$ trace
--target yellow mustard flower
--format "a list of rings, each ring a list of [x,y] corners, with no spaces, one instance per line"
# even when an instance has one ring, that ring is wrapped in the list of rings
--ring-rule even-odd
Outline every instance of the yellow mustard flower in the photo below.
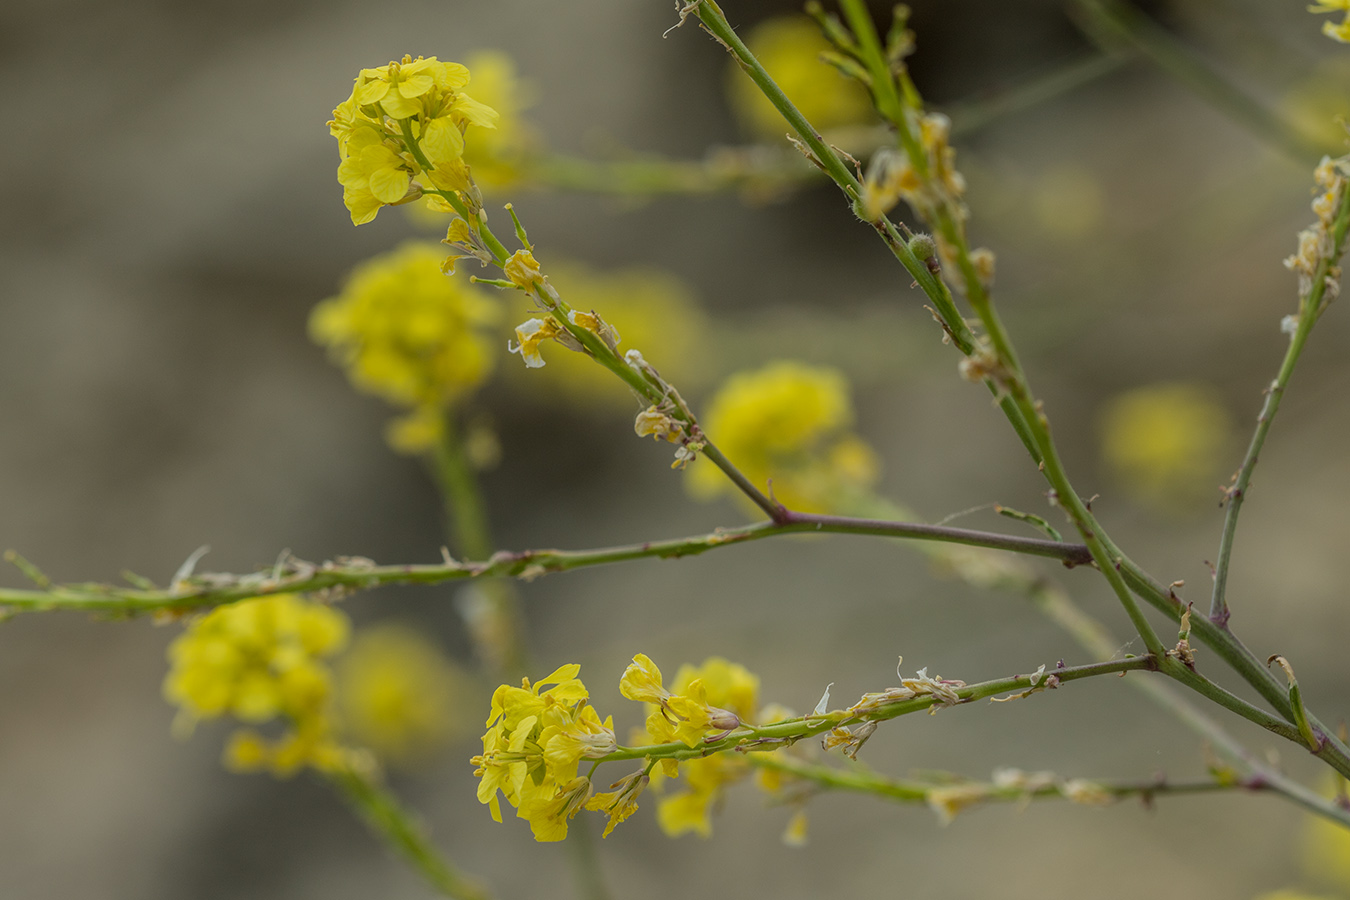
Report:
[[[739,373],[729,378],[714,396],[701,423],[708,436],[751,481],[761,488],[771,487],[776,499],[791,509],[808,512],[844,511],[867,497],[879,474],[876,456],[860,438],[848,431],[854,418],[846,380],[838,370],[786,361],[772,363],[757,371]],[[710,465],[690,467],[687,486],[695,496],[705,499],[736,492],[734,486]]]
[[[493,327],[499,321],[498,308],[459,279],[444,276],[439,266],[444,253],[433,244],[412,242],[357,266],[340,294],[321,302],[311,314],[309,326],[312,339],[326,347],[357,388],[404,407],[438,409],[470,393],[487,379],[495,360],[497,340]]]
[[[308,764],[325,770],[341,764],[344,752],[333,735],[331,710],[332,680],[326,660],[345,645],[350,627],[344,613],[289,593],[229,603],[191,620],[185,632],[173,641],[168,651],[171,667],[163,686],[165,698],[180,709],[174,726],[181,732],[189,731],[198,720],[229,716],[254,725],[283,719],[285,732],[273,742],[250,730],[238,732],[227,747],[226,762],[232,768],[245,770],[266,768],[283,777]]]
[[[827,130],[870,124],[876,119],[867,91],[857,82],[821,60],[820,55],[833,49],[810,19],[799,15],[768,19],[749,31],[745,39],[749,48],[792,102],[817,129]],[[779,138],[789,129],[781,115],[738,66],[728,72],[728,89],[733,109],[746,128],[759,137]]]
[[[466,169],[462,158],[466,144],[464,135],[468,127],[494,128],[497,112],[464,92],[470,80],[469,68],[457,63],[406,56],[383,67],[363,69],[356,77],[351,95],[336,107],[328,127],[339,144],[340,163],[337,176],[344,189],[344,200],[357,226],[373,220],[381,207],[419,198],[423,188],[412,180],[423,175],[434,190],[463,190],[468,187]]]
[[[617,336],[621,335],[623,348],[636,348],[648,354],[663,376],[684,391],[695,391],[705,383],[707,369],[705,351],[710,330],[708,321],[687,287],[669,274],[654,269],[634,268],[603,272],[572,262],[549,263],[549,281],[578,315],[598,313]],[[550,353],[548,378],[529,378],[512,365],[505,374],[519,389],[535,397],[542,393],[590,407],[631,411],[633,394],[614,374],[580,353]]]
[[[483,741],[483,753],[472,759],[479,782],[478,800],[488,806],[495,821],[501,822],[500,795],[516,808],[518,817],[528,819],[537,841],[555,841],[567,836],[567,821],[583,807],[590,795],[589,782],[576,776],[581,759],[599,759],[617,748],[611,719],[602,720],[588,702],[588,692],[578,677],[580,666],[569,663],[534,684],[525,678],[519,688],[503,684],[495,691]]]
[[[648,720],[648,737],[656,744],[680,739],[693,748],[704,738],[755,720],[759,679],[742,666],[720,658],[710,658],[700,666],[683,665],[678,672],[668,693],[662,686],[661,672],[647,656],[638,654],[620,684],[624,696],[651,704]],[[711,813],[722,797],[725,787],[751,773],[747,760],[736,754],[723,753],[679,763],[681,791],[663,796],[658,805],[658,824],[671,837],[691,831],[707,838],[711,833]],[[673,776],[672,765],[663,768],[666,776]]]
[[[337,697],[343,731],[356,743],[373,751],[379,758],[395,766],[408,767],[424,761],[452,738],[458,727],[457,715],[458,697],[465,689],[465,677],[431,640],[404,624],[386,623],[359,630],[337,667]]]
[[[1144,503],[1164,511],[1182,509],[1197,500],[1213,496],[1231,430],[1230,417],[1211,389],[1197,383],[1158,383],[1126,392],[1110,401],[1102,412],[1100,427],[1103,459],[1129,492]]]

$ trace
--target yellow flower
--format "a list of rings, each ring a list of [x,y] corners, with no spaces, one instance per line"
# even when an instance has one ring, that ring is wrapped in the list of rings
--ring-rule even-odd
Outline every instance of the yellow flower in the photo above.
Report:
[[[1314,13],[1344,12],[1347,16],[1338,24],[1328,21],[1323,23],[1322,30],[1323,34],[1342,43],[1350,43],[1350,0],[1320,0],[1308,7],[1308,11]]]
[[[598,759],[617,747],[610,719],[602,722],[587,702],[588,692],[577,676],[579,665],[565,665],[533,685],[525,678],[519,688],[503,684],[494,693],[481,754],[471,759],[480,780],[477,799],[488,806],[495,821],[502,822],[499,794],[517,809],[517,816],[529,820],[537,840],[559,840],[566,835],[568,819],[584,804],[591,788],[587,779],[578,779],[576,773],[580,759]]]
[[[720,658],[710,658],[700,666],[683,665],[672,682],[673,692],[664,691],[659,670],[646,656],[638,654],[620,686],[625,696],[655,704],[648,719],[648,734],[657,744],[680,739],[693,748],[711,731],[720,731],[754,721],[759,679],[742,666]],[[723,753],[679,763],[678,771],[682,776],[682,791],[662,797],[658,805],[658,824],[671,837],[692,831],[706,837],[711,834],[711,811],[719,802],[726,786],[745,777],[751,771],[747,760],[736,754]],[[664,774],[673,777],[674,766],[667,766]]]
[[[333,737],[331,715],[331,676],[325,660],[344,646],[350,628],[346,616],[331,608],[287,593],[224,605],[192,620],[185,631],[169,647],[170,670],[163,685],[166,699],[180,708],[176,729],[187,732],[199,720],[228,716],[255,724],[283,718],[286,730],[274,743],[249,730],[238,732],[227,747],[225,761],[232,768],[244,770],[267,768],[283,777],[306,765],[328,768],[342,764],[344,751]]]
[[[421,196],[411,179],[424,173],[434,187],[443,190],[467,190],[469,186],[461,157],[465,149],[465,130],[471,126],[493,128],[497,113],[463,91],[470,81],[469,70],[461,64],[406,56],[383,67],[360,70],[350,96],[336,107],[328,127],[338,142],[341,161],[338,174],[354,224],[360,225],[372,220],[382,206],[405,202]]]
[[[873,123],[875,117],[868,93],[858,82],[845,76],[819,58],[833,49],[813,22],[806,17],[794,15],[766,20],[751,30],[746,37],[746,43],[770,75],[793,103],[817,129],[827,130]],[[779,138],[789,129],[778,112],[740,68],[728,72],[728,86],[733,109],[746,127],[760,137]]]
[[[512,283],[523,290],[532,290],[535,283],[541,279],[542,275],[539,263],[535,260],[530,251],[521,249],[512,254],[503,265],[503,272]]]
[[[1231,428],[1229,415],[1210,390],[1203,385],[1184,383],[1162,383],[1131,390],[1112,399],[1101,415],[1102,456],[1126,488],[1143,502],[1163,511],[1184,509],[1189,503],[1212,496]]]
[[[411,766],[426,759],[449,740],[456,729],[457,696],[464,691],[464,677],[434,643],[403,624],[382,624],[359,631],[351,647],[338,664],[338,697],[343,729],[355,742],[372,750],[379,758],[397,766]]]
[[[443,253],[432,244],[411,243],[367,261],[355,270],[340,294],[320,303],[310,316],[310,331],[314,341],[328,347],[332,357],[345,368],[355,386],[401,406],[440,408],[473,391],[489,376],[494,360],[495,339],[491,327],[499,320],[497,308],[460,280],[442,275],[440,264]]]
[[[649,778],[643,771],[639,771],[611,785],[611,791],[595,795],[586,805],[587,809],[605,811],[609,816],[609,821],[601,837],[607,837],[617,825],[628,818],[637,808],[637,799],[649,782]]]
[[[878,475],[878,462],[869,447],[849,430],[853,416],[845,377],[836,370],[793,362],[775,362],[759,370],[732,375],[713,398],[702,421],[706,433],[752,482],[764,489],[770,485],[775,498],[791,509],[810,512],[844,511],[866,498]],[[737,490],[715,468],[705,465],[690,468],[687,485],[694,495],[706,499]]]

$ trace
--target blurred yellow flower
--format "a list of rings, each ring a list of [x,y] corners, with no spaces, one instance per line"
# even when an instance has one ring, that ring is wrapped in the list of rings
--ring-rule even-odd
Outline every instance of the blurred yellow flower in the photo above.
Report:
[[[285,723],[283,735],[273,742],[248,729],[236,733],[226,748],[225,761],[230,768],[241,770],[270,769],[279,776],[288,776],[307,764],[326,770],[343,764],[344,751],[333,736],[331,715],[332,677],[325,659],[344,647],[350,627],[345,614],[297,595],[280,594],[231,603],[190,621],[185,632],[173,641],[168,650],[171,667],[163,686],[165,698],[180,709],[174,730],[187,734],[198,720],[228,716],[257,725],[281,718]]]
[[[343,731],[357,744],[371,749],[380,759],[398,767],[411,767],[428,759],[451,739],[458,729],[459,697],[466,692],[465,677],[433,642],[406,625],[392,623],[378,625],[358,631],[349,651],[340,659],[337,667],[338,701]]]
[[[1350,829],[1319,816],[1310,816],[1305,827],[1301,848],[1303,868],[1305,872],[1327,887],[1333,887],[1343,895],[1350,895]]]
[[[507,187],[518,181],[530,155],[538,150],[539,139],[535,131],[521,114],[535,102],[533,86],[518,77],[514,61],[506,53],[487,49],[474,54],[467,59],[467,65],[473,73],[473,95],[497,112],[496,129],[479,132],[465,149],[464,158],[472,167],[476,182],[489,189]]]
[[[345,368],[354,386],[403,407],[438,409],[473,391],[489,376],[497,354],[499,339],[493,327],[500,320],[499,309],[460,279],[441,274],[442,250],[435,244],[410,242],[391,252],[368,260],[356,268],[339,295],[323,301],[312,312],[309,324],[312,339],[328,348],[332,358]],[[405,422],[399,443],[416,444],[408,432],[426,422]]]
[[[1322,61],[1312,70],[1311,74],[1294,85],[1285,96],[1283,105],[1292,126],[1329,152],[1343,153],[1347,137],[1346,122],[1350,120],[1350,59],[1333,57]]]
[[[576,263],[549,263],[548,279],[573,310],[588,314],[593,311],[603,316],[604,323],[621,337],[624,350],[635,348],[643,352],[669,381],[684,391],[696,390],[705,381],[705,346],[709,328],[707,319],[687,288],[672,276],[656,270],[637,268],[601,272]],[[633,394],[614,374],[583,354],[555,352],[548,355],[547,378],[519,371],[519,366],[508,366],[506,374],[513,384],[535,396],[542,392],[563,395],[569,400],[586,406],[627,410],[633,409]],[[540,357],[533,364],[543,364]]]
[[[867,90],[820,59],[820,54],[834,50],[811,20],[803,16],[794,15],[766,20],[750,30],[745,39],[747,45],[785,94],[815,128],[825,130],[873,123],[875,117]],[[749,131],[762,138],[779,138],[790,128],[779,113],[737,65],[728,74],[729,98],[734,112]]]
[[[1344,18],[1339,24],[1328,20],[1321,25],[1323,34],[1342,43],[1350,43],[1350,0],[1319,0],[1307,9],[1313,13],[1329,13],[1342,12],[1346,14]]]
[[[1165,511],[1184,508],[1195,500],[1213,496],[1232,426],[1228,413],[1207,386],[1190,383],[1161,383],[1128,391],[1112,399],[1101,413],[1100,426],[1103,459],[1126,489],[1140,501]]]
[[[759,370],[732,375],[716,393],[701,421],[706,434],[741,471],[762,490],[771,484],[775,498],[791,509],[808,512],[843,512],[860,502],[870,491],[879,474],[879,463],[870,446],[848,430],[854,417],[845,377],[837,370],[788,361],[774,362]],[[708,464],[690,467],[687,484],[693,495],[706,499],[737,491],[721,472]]]

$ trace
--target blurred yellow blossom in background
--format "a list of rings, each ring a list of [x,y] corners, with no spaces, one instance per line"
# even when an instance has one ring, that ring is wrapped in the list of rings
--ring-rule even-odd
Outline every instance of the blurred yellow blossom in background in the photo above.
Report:
[[[355,269],[340,294],[321,302],[312,312],[309,324],[312,339],[328,348],[331,358],[345,369],[354,386],[398,406],[411,408],[413,414],[394,423],[387,438],[397,450],[413,453],[430,446],[438,433],[440,410],[478,388],[491,373],[501,342],[495,325],[501,320],[499,308],[461,278],[448,277],[440,270],[445,251],[435,244],[410,241],[393,251],[368,260]]]
[[[876,120],[867,90],[820,59],[820,53],[834,51],[816,24],[804,16],[795,15],[766,20],[752,28],[745,37],[746,44],[778,85],[812,125],[821,130],[870,124]],[[734,112],[748,130],[762,138],[780,138],[789,130],[780,113],[738,66],[728,72],[729,99]]]
[[[1350,0],[1319,0],[1307,8],[1314,13],[1329,13],[1342,12],[1346,14],[1341,22],[1337,23],[1329,20],[1322,23],[1322,33],[1335,40],[1344,43],[1350,43]]]
[[[1295,84],[1285,95],[1283,106],[1293,127],[1330,153],[1339,154],[1344,152],[1347,139],[1347,123],[1350,119],[1350,59],[1333,57],[1321,61],[1310,75]]]
[[[1099,418],[1103,460],[1133,498],[1162,511],[1181,510],[1201,499],[1214,496],[1232,429],[1231,418],[1211,389],[1199,383],[1168,382],[1137,388],[1118,395],[1106,405]]]
[[[808,512],[844,512],[854,508],[868,496],[879,475],[879,462],[871,447],[849,430],[854,420],[846,377],[835,369],[779,360],[757,370],[732,375],[715,394],[701,420],[706,433],[752,482],[762,489],[771,485],[775,498],[792,510]],[[686,485],[695,496],[706,499],[725,494],[742,495],[715,467],[704,464],[690,467]]]
[[[174,728],[180,734],[189,733],[198,720],[228,716],[257,725],[281,718],[285,723],[281,737],[271,740],[250,729],[236,730],[225,750],[226,766],[240,771],[268,769],[282,778],[307,765],[330,771],[347,763],[347,754],[332,734],[332,675],[325,660],[342,649],[350,633],[346,614],[297,595],[280,594],[226,604],[190,621],[184,633],[173,641],[167,651],[171,666],[163,686],[165,698],[180,709]]]
[[[397,767],[411,767],[426,761],[454,737],[459,728],[459,698],[467,689],[465,677],[432,641],[405,625],[388,622],[359,630],[346,654],[339,660],[337,668],[338,700],[342,729],[356,743],[373,751],[381,760]]]
[[[508,54],[494,50],[484,50],[471,55],[465,62],[473,75],[473,93],[476,99],[497,111],[496,129],[478,131],[464,149],[464,159],[471,167],[476,182],[482,187],[501,189],[518,181],[530,155],[538,151],[541,142],[538,133],[521,115],[534,103],[535,93],[532,85],[518,77],[514,61]]]

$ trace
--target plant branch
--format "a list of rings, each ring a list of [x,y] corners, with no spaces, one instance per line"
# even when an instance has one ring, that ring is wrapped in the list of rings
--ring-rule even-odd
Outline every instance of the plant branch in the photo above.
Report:
[[[407,564],[379,566],[368,560],[348,558],[317,564],[291,558],[270,569],[246,575],[203,573],[187,577],[169,589],[90,583],[54,585],[45,589],[0,589],[0,607],[12,612],[66,609],[132,615],[164,610],[186,611],[257,596],[280,593],[347,592],[392,584],[436,584],[448,581],[488,577],[514,577],[529,580],[544,574],[645,558],[681,558],[740,543],[789,534],[812,533],[852,534],[954,543],[1053,558],[1071,566],[1091,562],[1084,545],[926,524],[788,512],[783,523],[763,522],[684,538],[577,551],[547,550],[501,551],[480,562],[447,560],[441,564]]]

